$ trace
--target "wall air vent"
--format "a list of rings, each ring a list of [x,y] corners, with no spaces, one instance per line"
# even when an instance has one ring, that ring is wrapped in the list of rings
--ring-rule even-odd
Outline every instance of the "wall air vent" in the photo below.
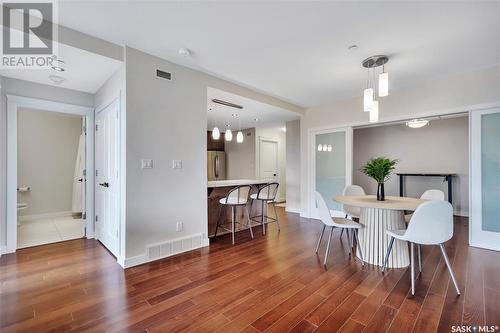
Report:
[[[172,79],[172,74],[168,72],[167,72],[157,69],[156,72],[156,77],[161,79],[165,79],[171,81]]]

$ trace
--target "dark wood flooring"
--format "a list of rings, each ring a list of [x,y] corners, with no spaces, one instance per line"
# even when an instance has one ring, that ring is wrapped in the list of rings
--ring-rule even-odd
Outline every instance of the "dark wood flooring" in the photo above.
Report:
[[[77,240],[20,250],[16,254],[1,256],[0,261],[0,332],[13,332],[233,332],[451,332],[451,325],[500,325],[500,253],[467,247],[467,219],[455,218],[455,237],[445,245],[463,295],[456,297],[438,247],[424,247],[424,270],[417,280],[415,297],[409,294],[409,273],[406,269],[390,270],[383,276],[378,268],[367,265],[363,268],[359,262],[348,258],[345,238],[342,243],[336,230],[327,271],[323,267],[324,244],[318,257],[314,251],[321,224],[317,221],[301,219],[295,214],[287,214],[280,208],[282,227],[279,234],[275,225],[270,226],[267,234],[263,236],[260,228],[255,228],[256,239],[250,240],[246,231],[237,235],[237,245],[231,247],[229,234],[218,239],[209,247],[123,271],[111,255],[97,242],[92,240]]]

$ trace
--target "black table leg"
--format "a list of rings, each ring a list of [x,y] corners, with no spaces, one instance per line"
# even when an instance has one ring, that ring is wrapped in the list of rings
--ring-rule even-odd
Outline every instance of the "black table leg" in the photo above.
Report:
[[[446,176],[446,178],[448,185],[448,200],[451,205],[452,203],[452,177],[450,176]]]
[[[404,195],[404,175],[399,175],[399,187],[400,197],[403,197]]]

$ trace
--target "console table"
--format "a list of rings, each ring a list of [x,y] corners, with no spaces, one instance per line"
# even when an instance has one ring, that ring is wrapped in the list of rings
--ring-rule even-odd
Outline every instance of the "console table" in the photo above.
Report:
[[[448,200],[452,205],[452,180],[455,175],[456,177],[456,174],[449,174],[439,173],[435,174],[431,173],[396,173],[399,177],[399,186],[400,196],[403,197],[404,195],[404,181],[405,177],[410,177],[408,176],[417,177],[440,177],[444,178],[444,181],[446,181],[448,186]]]

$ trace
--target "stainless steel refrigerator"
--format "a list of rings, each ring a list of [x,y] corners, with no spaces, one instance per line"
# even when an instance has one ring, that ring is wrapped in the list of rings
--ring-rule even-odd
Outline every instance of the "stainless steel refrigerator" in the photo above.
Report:
[[[221,151],[207,151],[207,169],[208,181],[221,180],[226,180],[226,157],[225,152]]]

